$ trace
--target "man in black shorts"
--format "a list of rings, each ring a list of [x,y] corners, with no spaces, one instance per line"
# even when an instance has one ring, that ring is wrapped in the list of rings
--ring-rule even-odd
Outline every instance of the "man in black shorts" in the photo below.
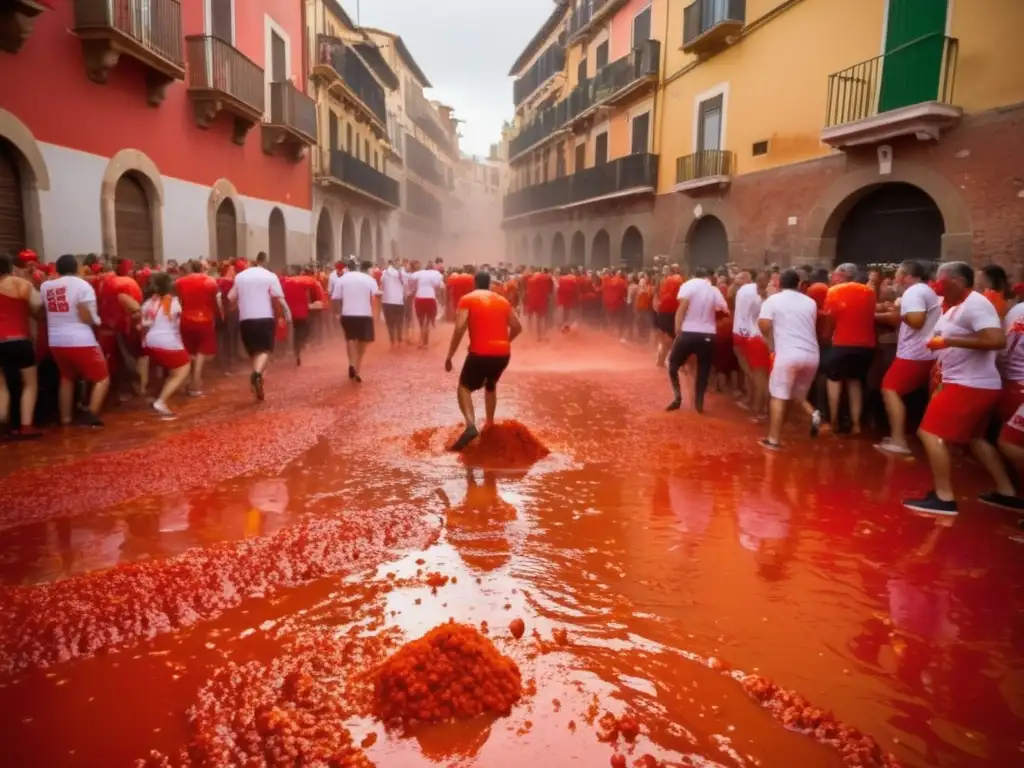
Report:
[[[274,348],[278,313],[290,322],[290,315],[279,278],[265,267],[269,257],[261,251],[257,256],[255,266],[247,268],[238,273],[228,297],[230,302],[238,307],[240,333],[243,345],[253,365],[249,384],[258,401],[264,400],[264,372]]]
[[[374,342],[374,297],[381,293],[376,281],[367,273],[373,264],[369,261],[363,261],[357,270],[349,270],[339,278],[335,284],[331,300],[340,304],[340,316],[342,328],[344,332],[349,363],[348,377],[356,383],[362,382],[360,374],[362,361],[368,344]]]
[[[481,270],[474,277],[475,290],[462,297],[457,308],[456,322],[445,364],[445,371],[452,371],[452,359],[467,331],[470,337],[469,350],[460,375],[457,393],[459,407],[466,424],[466,429],[450,449],[460,452],[480,434],[476,426],[472,394],[483,387],[485,394],[486,426],[493,425],[497,402],[496,385],[510,362],[511,343],[522,331],[521,321],[508,300],[490,290],[490,274]]]

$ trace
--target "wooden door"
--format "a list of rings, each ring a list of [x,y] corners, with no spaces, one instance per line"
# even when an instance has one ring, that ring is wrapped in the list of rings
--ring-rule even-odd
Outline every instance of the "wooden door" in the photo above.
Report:
[[[233,260],[239,257],[237,245],[237,221],[235,207],[230,199],[224,199],[217,208],[216,217],[216,243],[217,249],[216,258],[221,261],[228,260]]]
[[[128,172],[119,178],[115,188],[115,230],[117,257],[130,259],[137,263],[154,263],[154,237],[152,215],[147,194],[141,182]]]
[[[26,238],[21,178],[14,147],[9,143],[0,139],[0,252],[17,253],[26,247]]]

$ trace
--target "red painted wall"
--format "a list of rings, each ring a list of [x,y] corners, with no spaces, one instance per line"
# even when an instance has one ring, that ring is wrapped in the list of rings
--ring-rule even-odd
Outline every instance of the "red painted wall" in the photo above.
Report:
[[[87,79],[79,40],[73,33],[73,1],[63,0],[37,18],[34,30],[18,55],[0,54],[0,105],[24,122],[38,140],[109,157],[125,147],[141,150],[154,161],[162,174],[208,186],[221,177],[230,180],[241,194],[310,209],[312,197],[309,160],[296,163],[262,152],[260,125],[252,127],[243,146],[234,145],[230,137],[230,117],[222,114],[207,131],[197,128],[184,82],[171,83],[164,102],[157,109],[146,104],[143,66],[123,55],[104,86]],[[269,15],[290,37],[292,78],[300,88],[304,85],[301,0],[236,0],[236,47],[261,67],[265,61],[264,14]],[[183,34],[201,34],[204,30],[204,0],[182,0]]]
[[[631,0],[615,13],[610,23],[609,40],[609,60],[613,61],[630,53],[632,46],[632,26],[635,16],[646,7],[652,4],[651,0]],[[658,37],[660,30],[653,29],[653,23],[651,33],[653,37]]]

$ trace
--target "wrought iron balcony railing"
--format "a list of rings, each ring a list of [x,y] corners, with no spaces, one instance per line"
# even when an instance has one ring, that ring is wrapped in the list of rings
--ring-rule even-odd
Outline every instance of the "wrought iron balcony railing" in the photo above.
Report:
[[[206,128],[221,110],[226,111],[235,117],[234,141],[242,144],[249,128],[263,117],[265,109],[264,70],[227,42],[210,35],[194,35],[186,38],[188,69],[188,90],[195,107],[197,125]]]
[[[727,150],[709,150],[700,150],[695,153],[677,158],[676,165],[676,184],[684,184],[706,178],[719,177],[728,177],[732,175],[734,164],[734,154]]]
[[[441,162],[428,148],[409,133],[405,133],[405,152],[404,157],[407,168],[420,177],[439,187],[447,185],[446,178]]]
[[[565,49],[556,42],[552,42],[525,73],[515,81],[513,86],[515,107],[517,107],[553,76],[563,71],[565,66]]]
[[[379,122],[382,126],[386,126],[387,117],[385,92],[383,88],[357,54],[340,39],[329,35],[318,34],[317,67],[327,67],[337,75],[351,93],[355,95]]]
[[[726,38],[737,33],[745,23],[745,0],[696,0],[684,9],[683,40],[683,51],[689,53],[701,53],[725,42]]]
[[[438,223],[442,222],[442,205],[439,199],[418,184],[407,178],[405,182],[406,196],[406,208],[408,212],[419,217]]]
[[[323,154],[327,157],[321,158],[321,167],[329,167],[329,175],[335,179],[397,209],[400,204],[399,182],[342,150],[323,148]]]

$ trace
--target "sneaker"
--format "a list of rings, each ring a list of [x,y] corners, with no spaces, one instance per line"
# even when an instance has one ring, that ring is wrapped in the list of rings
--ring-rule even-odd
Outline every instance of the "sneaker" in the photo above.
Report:
[[[199,398],[204,397],[204,393],[202,390],[190,389],[186,389],[186,396],[193,398]]]
[[[78,414],[75,420],[76,425],[91,428],[102,428],[104,425],[103,421],[97,416],[90,411],[86,410]]]
[[[261,373],[253,373],[253,387],[255,396],[258,401],[262,401],[265,399],[264,384],[264,375]]]
[[[1024,499],[1017,496],[1010,496],[995,492],[981,494],[977,497],[979,501],[998,508],[1018,512],[1024,511]]]
[[[348,369],[348,375],[349,379],[353,379],[353,381],[356,377],[356,371],[354,367],[355,366],[350,365]]]
[[[955,516],[959,513],[956,501],[946,501],[939,499],[934,491],[930,491],[923,499],[909,499],[902,502],[905,508],[915,511],[939,515]]]
[[[778,451],[782,448],[781,444],[770,440],[767,437],[758,441],[761,446],[766,449],[774,451]]]
[[[152,404],[152,408],[159,417],[163,419],[171,419],[176,418],[175,415],[163,401],[158,400]]]
[[[454,444],[450,448],[450,450],[456,452],[461,451],[467,447],[471,442],[479,436],[479,432],[475,426],[468,426]]]
[[[666,407],[666,411],[675,411],[680,409],[682,402],[680,398],[676,398]]]
[[[823,418],[820,410],[815,410],[812,414],[811,420],[810,435],[813,439],[819,436]]]
[[[876,449],[885,453],[896,456],[912,456],[913,452],[908,448],[900,445],[894,442],[889,438],[885,438],[881,442],[874,445]]]

